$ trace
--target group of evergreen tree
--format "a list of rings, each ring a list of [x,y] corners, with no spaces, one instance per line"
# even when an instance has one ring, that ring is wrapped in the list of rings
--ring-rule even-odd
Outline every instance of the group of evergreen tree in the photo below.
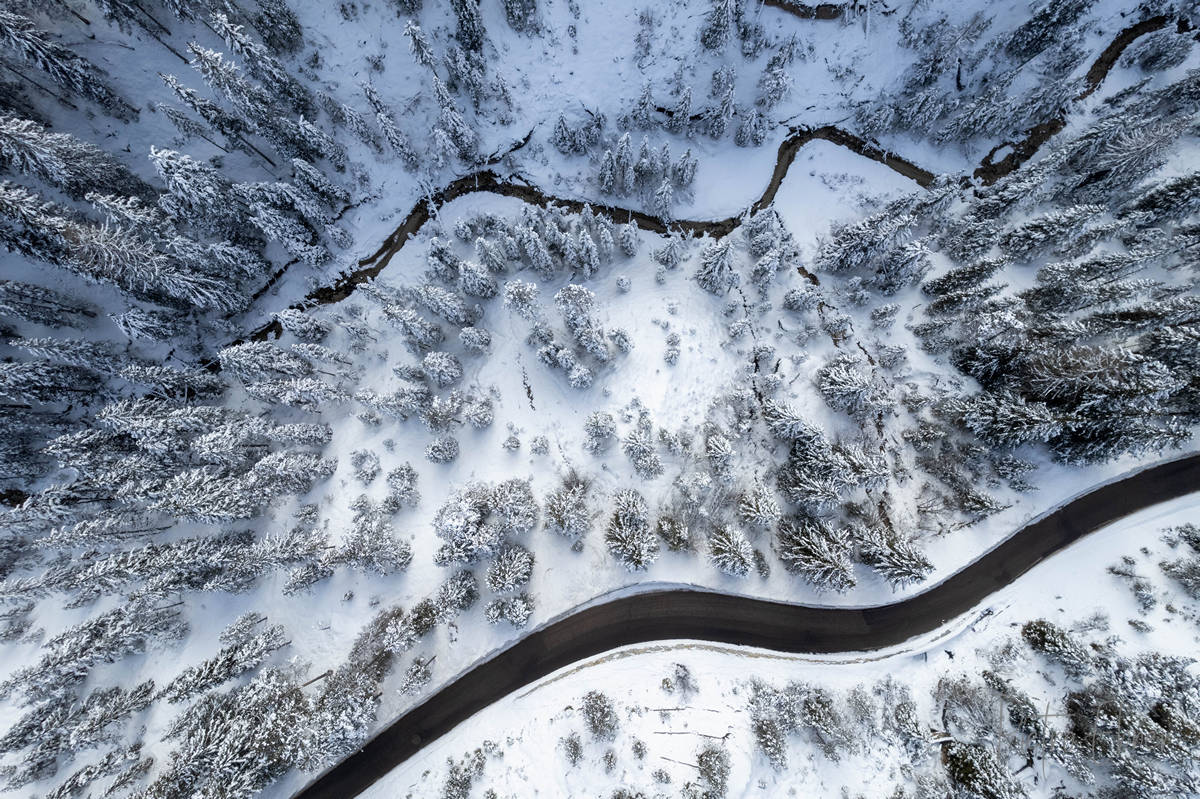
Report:
[[[276,315],[282,338],[214,347],[281,260],[326,266],[350,240],[336,221],[351,202],[349,137],[415,171],[481,163],[484,151],[474,121],[512,106],[502,80],[487,72],[488,34],[477,2],[453,0],[454,40],[440,55],[413,19],[404,27],[435,121],[418,136],[371,82],[360,85],[367,113],[312,87],[290,63],[304,42],[298,20],[283,1],[167,3],[174,25],[220,45],[187,45],[197,84],[163,73],[172,102],[154,106],[181,134],[171,148],[150,148],[151,180],[125,158],[54,127],[27,94],[31,86],[81,116],[93,108],[127,123],[139,114],[100,68],[57,40],[29,3],[0,11],[0,62],[23,83],[0,86],[0,243],[35,269],[1,281],[0,480],[7,507],[0,516],[0,638],[27,637],[44,599],[93,614],[42,641],[38,659],[0,683],[21,714],[0,737],[8,788],[54,777],[82,752],[108,746],[107,754],[66,776],[54,795],[81,795],[102,778],[119,790],[143,778],[151,763],[129,739],[154,701],[180,706],[167,734],[179,748],[157,771],[145,796],[251,795],[292,767],[317,770],[361,745],[375,720],[385,676],[436,627],[475,604],[481,590],[472,571],[456,571],[433,596],[377,615],[342,662],[314,688],[281,662],[289,631],[250,611],[228,626],[211,652],[161,685],[110,686],[108,664],[167,645],[187,634],[190,595],[242,591],[282,569],[284,594],[308,590],[343,567],[388,577],[411,567],[412,549],[391,516],[419,501],[416,469],[406,463],[386,473],[383,499],[356,498],[343,528],[332,532],[313,506],[302,506],[282,531],[254,520],[336,472],[322,411],[355,403],[363,422],[416,419],[429,431],[426,459],[442,465],[462,456],[456,430],[493,424],[495,400],[469,381],[470,361],[489,352],[488,305],[494,301],[528,322],[536,358],[583,390],[634,345],[627,330],[609,327],[588,282],[617,258],[638,259],[641,233],[598,212],[526,206],[517,217],[469,216],[429,241],[426,274],[401,289],[372,282],[362,288],[411,355],[394,390],[360,388],[350,360],[325,338],[337,327],[353,351],[377,333],[350,309],[336,319],[292,309]],[[905,432],[919,467],[956,491],[968,517],[999,509],[970,477],[1021,475],[1020,447],[1044,444],[1066,462],[1099,461],[1180,444],[1200,417],[1200,319],[1192,267],[1200,250],[1200,181],[1194,171],[1156,179],[1200,111],[1195,70],[1171,84],[1120,94],[1040,160],[990,187],[960,193],[944,182],[831,232],[813,262],[849,298],[923,294],[923,318],[912,326],[924,347],[976,381],[980,390],[903,403],[922,423]],[[847,346],[814,369],[815,388],[830,408],[861,427],[861,437],[828,437],[771,392],[774,346],[760,340],[750,355],[755,375],[696,431],[656,429],[645,410],[622,434],[606,411],[586,419],[584,448],[600,458],[611,446],[641,481],[671,479],[669,499],[656,509],[633,487],[603,497],[573,471],[544,497],[546,528],[576,542],[598,522],[606,549],[630,571],[646,570],[664,553],[702,549],[716,571],[739,578],[770,569],[764,551],[821,591],[853,588],[862,563],[895,587],[921,581],[933,568],[890,504],[891,471],[908,469],[882,439],[897,409],[883,345],[857,355]],[[983,57],[987,18],[901,29],[921,57],[903,77],[903,97],[861,115],[866,129],[915,128],[938,120],[940,141],[1029,126],[1063,114],[1081,86],[1068,78],[1081,56],[1063,32],[1087,20],[1084,0],[1050,0]],[[1166,686],[1195,693],[1179,663],[1092,654],[1052,624],[1030,623],[1024,638],[1082,685],[1068,700],[1072,738],[1039,725],[1026,698],[1000,678],[988,680],[1018,730],[1075,775],[1085,737],[1133,796],[1193,789],[1178,773],[1195,752],[1162,734],[1195,728],[1194,707],[1166,696]],[[438,566],[477,570],[489,593],[483,617],[521,627],[532,617],[534,556],[521,542],[543,515],[529,481],[464,484],[434,515]],[[709,103],[693,109],[693,91],[679,80],[664,111],[648,85],[618,129],[733,137],[740,146],[764,142],[767,115],[790,91],[789,67],[804,49],[791,39],[772,44],[752,102],[739,102],[737,71],[726,63],[713,72]],[[603,113],[573,127],[560,115],[550,140],[563,154],[595,154],[601,191],[638,196],[664,221],[695,179],[696,157],[606,133]],[[769,207],[744,219],[744,244],[732,235],[704,242],[693,278],[711,295],[739,294],[745,276],[768,303],[778,275],[796,275],[799,253],[779,214]],[[775,764],[783,735],[805,729],[831,754],[850,748],[836,700],[819,687],[756,692],[755,736]],[[944,751],[948,780],[962,790],[1013,792],[987,740],[962,733]],[[722,54],[736,38],[747,60],[763,54],[767,38],[740,1],[714,0],[702,24],[701,46]],[[170,47],[171,33],[152,5],[105,1],[96,7],[112,25]],[[1130,67],[1171,70],[1188,52],[1170,29],[1130,51]],[[766,434],[787,453],[763,481],[744,468],[742,445]],[[1025,62],[1051,76],[1054,89],[1005,113]],[[506,0],[502,9],[512,29],[531,34],[542,25],[535,0]],[[827,293],[806,286],[783,295],[787,314],[824,313]],[[353,478],[367,485],[384,473],[372,450],[352,455]],[[428,659],[414,652],[403,682],[411,694],[432,678]],[[686,240],[676,234],[652,258],[669,269],[685,260]],[[716,785],[729,767],[716,749],[703,758],[704,780]],[[907,746],[919,738],[898,703],[893,725]],[[973,690],[947,685],[943,704],[969,706]],[[1163,568],[1189,586],[1195,565],[1185,559]],[[1113,727],[1134,729],[1132,743],[1112,740]],[[397,9],[412,17],[421,4],[396,0]],[[84,301],[79,282],[100,284]],[[42,279],[44,263],[64,273]],[[946,434],[956,424],[970,443]]]
[[[1075,462],[1103,461],[1128,452],[1152,452],[1181,444],[1197,416],[1195,370],[1198,315],[1192,277],[1187,277],[1190,176],[1144,182],[1161,165],[1180,134],[1172,119],[1183,110],[1168,88],[1145,98],[1129,100],[1024,171],[1017,172],[966,203],[950,220],[933,223],[934,237],[958,242],[941,248],[954,259],[952,268],[924,284],[929,320],[913,328],[929,351],[947,352],[953,365],[979,382],[983,392],[953,400],[943,410],[991,446],[1009,448],[1043,441],[1063,460]],[[1003,270],[1020,268],[1035,273],[1033,285],[1018,292],[1007,291]],[[1016,224],[1006,221],[1017,214],[1029,217]]]
[[[1147,652],[1132,656],[1119,656],[1104,646],[1093,656],[1072,634],[1043,619],[1023,624],[1021,634],[1029,649],[1011,643],[995,651],[1007,653],[977,676],[951,673],[940,678],[932,690],[933,709],[923,711],[907,685],[892,678],[842,693],[795,681],[779,689],[760,680],[752,680],[748,709],[757,749],[776,770],[788,769],[791,738],[799,732],[831,761],[887,743],[898,754],[909,778],[928,790],[997,799],[1017,799],[1028,794],[1011,762],[1052,764],[1058,778],[1089,787],[1104,779],[1120,795],[1147,799],[1164,793],[1184,796],[1196,790],[1196,677],[1189,672],[1190,661]],[[1021,688],[1019,665],[1032,666],[1031,658],[1041,666],[1063,666],[1067,683],[1048,675],[1054,697],[1044,705]]]

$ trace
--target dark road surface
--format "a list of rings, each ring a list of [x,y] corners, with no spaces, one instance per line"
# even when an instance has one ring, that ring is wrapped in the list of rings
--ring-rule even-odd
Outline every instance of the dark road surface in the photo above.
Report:
[[[1200,454],[1154,466],[1094,490],[1022,529],[976,561],[925,592],[889,605],[860,608],[815,608],[691,590],[669,590],[622,598],[580,611],[533,632],[465,674],[392,723],[356,753],[329,770],[297,795],[298,799],[344,799],[355,796],[422,748],[493,702],[569,664],[621,646],[661,640],[688,639],[752,646],[793,653],[823,653],[872,650],[891,646],[932,631],[973,608],[1043,560],[1091,532],[1132,513],[1200,489]]]

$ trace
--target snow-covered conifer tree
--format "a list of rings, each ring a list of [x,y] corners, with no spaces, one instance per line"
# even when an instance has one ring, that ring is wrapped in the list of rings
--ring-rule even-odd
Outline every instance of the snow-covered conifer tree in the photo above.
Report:
[[[674,106],[668,113],[668,119],[665,126],[668,131],[676,134],[685,133],[691,129],[692,97],[691,87],[685,87]],[[731,2],[734,0],[717,0],[721,2]]]
[[[437,62],[428,39],[420,27],[411,18],[405,25],[403,33],[408,38],[410,50],[418,64],[428,69],[433,70]]]
[[[612,150],[607,148],[602,157],[598,173],[596,178],[601,191],[608,193],[615,193],[619,184],[618,179],[617,163]]]
[[[91,369],[42,361],[16,361],[7,363],[0,363],[0,395],[19,402],[50,403],[77,401],[94,396],[101,384],[98,374]]]
[[[584,421],[584,430],[586,437],[583,447],[590,452],[601,452],[608,448],[616,433],[616,425],[615,420],[611,414],[603,411],[597,411],[589,415]]]
[[[467,296],[486,299],[496,296],[499,291],[499,287],[496,281],[483,266],[470,261],[463,261],[460,263],[458,284],[460,291]]]
[[[581,151],[579,138],[575,131],[571,129],[566,120],[564,114],[560,112],[549,141],[564,155],[571,155]]]
[[[388,510],[369,501],[364,496],[358,498],[351,506],[354,514],[350,528],[341,546],[333,557],[334,561],[383,575],[393,574],[406,570],[412,561],[411,547],[408,542],[396,537],[393,527],[387,518]]]
[[[886,400],[880,387],[872,376],[870,369],[861,359],[849,354],[842,354],[831,359],[816,372],[817,386],[829,407],[854,415],[874,413],[884,407]]]
[[[179,152],[151,147],[150,160],[169,192],[158,200],[167,215],[203,230],[218,233],[233,229],[242,223],[242,206],[233,190],[233,184],[209,165],[197,161]]]
[[[733,253],[730,238],[726,238],[711,242],[705,246],[701,253],[699,266],[694,276],[698,284],[706,291],[716,294],[723,294],[739,283],[739,276],[733,267]]]
[[[425,355],[421,365],[423,372],[440,388],[446,388],[461,379],[463,373],[461,364],[456,357],[448,353],[435,351]]]
[[[788,64],[794,59],[794,52],[795,44],[794,40],[789,40],[769,59],[757,84],[759,95],[755,103],[763,108],[769,110],[779,103],[788,93],[792,84],[792,78],[787,69]]]
[[[537,284],[518,280],[512,280],[505,283],[504,288],[504,304],[509,310],[530,321],[534,321],[540,317],[541,313],[539,302],[540,293]]]
[[[379,96],[374,86],[369,83],[363,83],[363,90],[376,115],[376,121],[386,140],[394,153],[411,169],[416,167],[418,163],[418,157],[409,140],[408,136],[397,126],[391,108],[386,105]]]
[[[782,511],[770,488],[762,484],[757,484],[743,495],[738,505],[738,512],[741,519],[747,524],[763,529],[773,528],[779,521],[782,515]]]
[[[468,163],[474,163],[478,158],[478,135],[468,124],[456,107],[449,93],[435,73],[431,79],[441,109],[436,130],[441,130],[453,145],[459,158]],[[455,0],[465,4],[471,4],[474,0]]]
[[[158,695],[172,703],[177,703],[220,685],[237,676],[257,668],[275,651],[287,644],[285,629],[279,625],[265,627],[255,634],[250,628],[243,633],[239,629],[256,620],[260,623],[266,619],[259,614],[252,612],[238,618],[222,635],[222,642],[227,644],[214,656],[182,670]]]
[[[490,590],[496,593],[504,593],[511,592],[527,584],[532,576],[534,557],[527,549],[518,545],[511,544],[502,548],[488,567],[486,581]]]
[[[310,229],[300,222],[286,215],[280,210],[261,203],[253,203],[249,218],[260,231],[270,239],[277,242],[291,255],[309,264],[316,266],[326,263],[332,256],[328,249],[318,240]]]
[[[38,30],[32,20],[11,10],[0,10],[0,45],[24,61],[44,71],[51,79],[75,93],[96,103],[106,112],[121,120],[129,121],[137,117],[137,110],[113,92],[103,80],[103,73],[93,64],[67,48],[53,42],[45,32]]]
[[[643,571],[657,559],[659,552],[658,540],[649,527],[649,509],[643,496],[634,489],[625,489],[614,496],[614,510],[605,532],[605,542],[610,552],[631,571]]]
[[[642,84],[642,89],[630,115],[631,121],[640,129],[646,130],[653,126],[653,118],[652,114],[656,109],[652,96],[650,82],[646,81]]]
[[[522,593],[518,595],[499,597],[489,602],[485,607],[484,615],[490,624],[496,624],[502,621],[507,621],[515,627],[523,627],[527,622],[533,611],[533,599],[527,594]]]
[[[672,177],[677,188],[682,189],[688,189],[693,183],[698,165],[698,161],[689,147],[672,169]]]
[[[915,542],[903,539],[892,533],[875,527],[860,546],[860,556],[863,562],[874,569],[895,588],[922,582],[934,567]]]
[[[458,440],[448,435],[442,435],[430,442],[425,451],[426,458],[434,463],[449,463],[457,458],[460,450]]]
[[[788,570],[801,575],[819,589],[843,592],[855,585],[856,581],[849,558],[847,544],[844,538],[834,533],[821,523],[810,519],[796,517],[782,521],[777,529],[776,552]]]
[[[538,26],[536,0],[504,0],[503,6],[507,22],[513,29],[519,32],[535,32]]]
[[[631,222],[621,226],[618,238],[619,245],[622,253],[628,257],[632,257],[637,254],[638,246],[638,238],[636,226]]]
[[[83,325],[83,318],[95,317],[95,311],[87,304],[44,287],[12,280],[0,280],[0,314],[10,315],[27,321],[52,327],[77,327]]]
[[[742,147],[761,146],[765,140],[768,130],[762,116],[757,108],[752,108],[739,125],[735,135],[735,145]]]
[[[303,32],[298,18],[287,4],[286,0],[254,0],[258,10],[250,20],[270,48],[279,53],[293,53],[303,45]]]
[[[473,0],[451,0],[450,4],[457,19],[457,26],[455,35],[457,40],[465,50],[476,52],[482,50],[485,34],[484,27],[478,4]]]
[[[252,76],[277,98],[286,102],[295,112],[304,116],[314,116],[316,109],[312,96],[308,89],[293,77],[279,61],[246,33],[242,26],[233,24],[223,12],[213,12],[210,21],[218,36],[222,37],[231,51],[243,61]]]
[[[672,217],[673,193],[673,184],[669,177],[665,177],[655,192],[653,204],[653,210],[656,216],[665,221],[669,221]]]
[[[740,5],[738,0],[712,0],[712,4],[701,30],[700,39],[703,46],[713,50],[720,50],[724,48],[733,34],[737,32],[740,14]]]
[[[51,133],[36,122],[11,116],[0,116],[0,162],[18,172],[35,176],[60,188],[75,199],[80,199],[89,191],[96,191],[147,196],[149,187],[130,172],[128,168],[94,145],[65,133]]]
[[[717,569],[730,576],[743,577],[750,572],[754,562],[754,555],[752,547],[742,531],[730,525],[717,525],[711,532],[708,539],[710,560]]]
[[[565,476],[559,487],[549,494],[546,499],[546,512],[549,528],[560,535],[573,539],[581,537],[590,530],[592,514],[587,501],[589,490],[588,483],[573,472]]]

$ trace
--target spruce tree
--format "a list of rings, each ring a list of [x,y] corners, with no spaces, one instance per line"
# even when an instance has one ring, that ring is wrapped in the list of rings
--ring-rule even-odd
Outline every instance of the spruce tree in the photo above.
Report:
[[[52,327],[81,327],[85,318],[95,317],[96,311],[85,303],[44,287],[12,280],[0,280],[0,314],[14,316],[27,321]]]
[[[233,24],[224,13],[214,12],[210,19],[213,29],[226,43],[230,50],[242,60],[252,76],[277,98],[284,101],[298,114],[311,117],[317,112],[311,94],[307,88],[288,73],[285,67],[261,45],[253,41],[240,25]]]
[[[411,52],[418,64],[433,71],[436,61],[433,51],[428,39],[419,26],[410,19],[405,25],[404,34],[408,39]]]
[[[712,50],[720,50],[724,48],[733,34],[737,32],[741,11],[739,0],[712,0],[712,4],[700,33],[700,39],[703,46]]]
[[[503,4],[506,20],[513,29],[519,32],[535,32],[538,26],[536,0],[504,0]]]
[[[714,294],[724,294],[739,283],[739,276],[734,268],[732,246],[729,237],[708,243],[701,253],[699,267],[693,277],[704,290]]]
[[[484,27],[477,0],[450,0],[450,4],[457,20],[455,36],[460,45],[469,52],[477,52],[482,50],[485,34]]]
[[[138,111],[113,92],[103,80],[103,73],[96,66],[62,46],[51,41],[46,33],[37,29],[31,19],[0,8],[0,45],[20,58],[42,70],[56,82],[73,92],[96,103],[107,113],[126,122],[136,118]]]
[[[614,496],[614,509],[605,532],[605,543],[610,552],[630,571],[645,571],[659,556],[658,540],[649,527],[649,509],[643,496],[634,489],[626,489]]]
[[[669,132],[677,134],[689,132],[691,128],[692,98],[692,89],[686,86],[680,95],[675,105],[668,113],[668,119],[665,126]],[[718,2],[731,2],[734,0],[718,0]]]
[[[10,116],[0,116],[0,163],[16,171],[37,177],[59,188],[75,199],[81,199],[89,190],[141,196],[153,196],[152,190],[118,161],[95,146],[64,133],[50,133],[39,123]]]
[[[753,567],[754,557],[753,549],[742,531],[730,525],[717,525],[710,534],[708,539],[710,560],[716,568],[726,574],[737,577],[745,577]]]
[[[218,234],[236,229],[242,224],[244,208],[233,191],[233,184],[214,168],[173,150],[158,149],[151,146],[150,159],[169,192],[158,200],[160,205],[170,218],[183,221],[202,230]]]
[[[432,78],[435,93],[441,109],[436,130],[440,130],[452,144],[458,157],[467,163],[472,164],[478,160],[478,135],[467,123],[440,79],[434,74]],[[468,5],[475,0],[457,0]]]
[[[799,517],[785,520],[778,527],[776,545],[777,554],[790,572],[801,575],[819,589],[844,592],[856,584],[845,540],[824,525],[814,520]]]

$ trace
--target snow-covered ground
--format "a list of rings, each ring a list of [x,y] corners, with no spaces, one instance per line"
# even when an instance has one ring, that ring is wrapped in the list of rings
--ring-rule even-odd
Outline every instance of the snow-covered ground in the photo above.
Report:
[[[218,652],[220,632],[250,609],[285,627],[288,643],[266,665],[294,667],[301,684],[346,662],[356,635],[383,608],[417,606],[459,568],[435,566],[434,514],[470,481],[528,479],[544,514],[534,529],[515,538],[535,556],[527,591],[535,605],[525,627],[486,622],[485,564],[475,564],[483,600],[402,652],[383,684],[376,729],[526,632],[583,606],[633,592],[678,585],[812,605],[876,605],[922,591],[977,558],[1023,524],[1097,484],[1184,450],[1119,457],[1100,465],[1066,466],[1033,445],[1019,453],[1037,468],[1023,477],[1037,490],[1020,492],[996,479],[987,488],[1004,508],[979,520],[915,511],[923,480],[902,437],[918,413],[894,408],[878,429],[828,406],[813,382],[819,367],[842,353],[874,358],[886,344],[905,348],[908,362],[887,376],[890,393],[971,392],[979,386],[955,372],[944,355],[925,353],[912,329],[930,300],[914,283],[886,300],[899,304],[894,327],[873,327],[870,314],[885,298],[851,301],[844,277],[819,272],[821,305],[807,316],[783,310],[784,293],[810,284],[792,267],[759,296],[747,280],[754,262],[741,227],[729,236],[743,283],[720,296],[699,289],[694,276],[708,240],[689,242],[683,263],[656,279],[662,237],[639,230],[635,256],[618,254],[587,279],[565,269],[542,280],[518,258],[499,280],[537,280],[549,326],[565,336],[553,298],[569,282],[594,291],[599,324],[627,332],[634,348],[597,367],[593,385],[579,390],[537,359],[527,323],[494,299],[479,302],[493,344],[487,357],[465,353],[451,324],[444,348],[463,360],[462,387],[493,398],[496,419],[484,430],[453,422],[462,453],[453,463],[429,463],[423,454],[435,434],[415,419],[365,422],[355,391],[391,392],[406,384],[393,370],[418,363],[366,290],[310,312],[335,328],[323,343],[352,361],[316,370],[347,394],[310,412],[253,400],[233,378],[220,404],[279,422],[320,422],[333,433],[320,455],[338,460],[338,471],[303,495],[281,499],[256,518],[215,525],[182,520],[154,540],[165,543],[235,528],[261,539],[293,529],[303,506],[313,504],[333,550],[351,538],[356,498],[384,499],[386,473],[406,462],[417,468],[421,502],[387,517],[413,555],[409,568],[384,576],[340,565],[306,590],[287,594],[288,570],[269,571],[238,592],[201,590],[171,594],[190,630],[177,642],[92,667],[80,691],[152,680],[159,686]],[[700,221],[741,215],[761,195],[789,126],[836,124],[854,132],[863,104],[883,103],[921,53],[898,44],[902,24],[958,29],[978,11],[992,20],[979,45],[955,45],[956,57],[977,58],[981,75],[1002,59],[999,42],[1031,13],[1026,2],[913,4],[903,11],[878,8],[837,21],[801,20],[776,8],[746,3],[750,23],[763,25],[761,52],[709,51],[696,45],[711,3],[653,4],[647,25],[638,20],[645,3],[538,0],[538,31],[511,31],[499,2],[481,3],[488,77],[506,86],[511,105],[491,95],[476,110],[463,90],[453,91],[485,155],[505,152],[532,130],[529,143],[492,166],[501,177],[532,182],[547,195],[650,211],[652,192],[607,193],[598,184],[602,151],[615,146],[644,83],[658,106],[673,108],[684,86],[693,93],[692,112],[713,104],[713,71],[729,66],[740,113],[750,113],[767,59],[792,36],[791,91],[767,112],[761,146],[735,147],[733,129],[721,137],[653,129],[631,131],[635,153],[644,134],[653,152],[693,153],[700,162],[693,185],[675,192],[672,217]],[[503,795],[599,795],[627,777],[648,790],[650,772],[662,766],[682,783],[701,734],[731,737],[733,794],[832,793],[843,784],[874,797],[899,779],[862,757],[835,765],[808,760],[793,773],[775,774],[752,749],[744,706],[747,671],[773,682],[795,677],[842,687],[895,674],[921,695],[949,667],[978,670],[978,656],[1012,624],[1040,614],[1070,623],[1103,605],[1123,632],[1129,592],[1053,591],[1054,584],[1079,585],[1162,526],[1183,521],[1189,503],[1139,514],[1079,544],[988,602],[997,612],[981,624],[877,657],[804,659],[685,643],[632,648],[575,666],[486,711],[394,773],[374,792],[433,794],[426,773],[488,738],[498,741],[507,760],[491,755],[485,778]],[[902,538],[914,541],[930,562],[923,581],[895,587],[862,563],[852,564],[853,587],[823,592],[773,557],[773,530],[746,531],[770,571],[735,578],[715,568],[706,553],[706,522],[730,517],[738,497],[760,480],[770,487],[790,445],[757,431],[735,437],[734,477],[700,515],[695,551],[662,552],[644,571],[626,571],[603,539],[615,494],[636,487],[654,513],[678,501],[677,479],[705,472],[706,423],[726,423],[729,394],[764,386],[752,363],[756,345],[771,345],[780,382],[772,397],[793,405],[832,441],[873,440],[894,455],[887,491]],[[347,148],[349,169],[326,172],[353,195],[336,222],[352,242],[321,267],[293,263],[276,242],[265,249],[280,278],[245,311],[177,339],[130,344],[106,316],[128,301],[118,290],[10,253],[0,256],[0,275],[87,298],[103,311],[74,336],[116,344],[148,362],[209,364],[218,349],[359,265],[423,198],[476,167],[456,160],[436,166],[430,142],[440,112],[427,70],[412,60],[397,2],[293,3],[307,40],[303,51],[284,60],[307,84],[371,116],[360,84],[372,84],[422,156],[416,170],[356,139],[323,115],[318,120]],[[236,181],[283,181],[289,169],[180,135],[154,104],[174,101],[156,73],[167,72],[200,89],[200,75],[143,32],[108,25],[92,3],[82,3],[93,24],[18,2],[53,20],[58,39],[107,70],[112,87],[142,108],[134,125],[37,97],[50,127],[98,143],[155,186],[161,183],[146,156],[151,146],[179,148]],[[832,228],[927,192],[878,162],[819,139],[800,149],[772,205],[795,243],[793,265],[809,271]],[[594,745],[578,768],[534,766],[579,719],[563,710],[591,686],[625,684],[620,747],[643,738],[650,754],[637,764],[623,752],[617,772],[603,776]],[[472,242],[455,240],[456,222],[491,213],[515,224],[528,209],[517,199],[476,192],[447,203],[390,261],[377,283],[399,289],[423,283],[433,235],[475,260]],[[122,588],[78,608],[57,592],[36,596],[30,631],[0,649],[0,680],[39,660],[56,634],[127,602]],[[620,439],[647,413],[656,431],[694,433],[697,445],[674,452],[661,445],[662,475],[637,476],[618,439],[603,454],[585,451],[584,418],[596,411],[613,413]],[[881,145],[936,174],[967,175],[996,142],[990,132],[960,145],[911,130],[878,132]],[[1181,62],[1151,75],[1121,62],[1096,94],[1071,106],[1065,136],[1080,133],[1125,88],[1156,89],[1185,77],[1200,61],[1194,48]],[[1132,2],[1100,0],[1089,7],[1078,39],[1055,43],[1078,57],[1062,80],[1080,80],[1095,54],[1138,15]],[[591,530],[575,544],[545,528],[544,499],[572,469],[590,480]],[[162,769],[180,744],[165,737],[185,706],[158,701],[129,718],[126,731]],[[701,687],[696,708],[663,715],[635,710],[669,704],[658,683],[676,662],[687,662]],[[586,154],[564,155],[551,143],[559,113],[573,129],[604,114],[602,139]],[[413,16],[440,54],[454,42],[453,4],[427,3]],[[1165,652],[1194,652],[1194,635],[1166,617],[1136,643]],[[202,22],[177,20],[153,3],[173,30],[169,44],[225,47]],[[48,556],[3,584],[16,597],[25,577],[96,556],[77,547],[60,561]],[[435,658],[430,682],[415,696],[398,691],[405,670],[415,657]],[[1157,175],[1171,178],[1194,169],[1194,128]],[[366,485],[353,475],[355,451],[378,455],[381,473]],[[1019,267],[1002,274],[1010,295],[1035,284],[1035,268]],[[294,768],[264,794],[284,798],[312,777]],[[1014,94],[1038,94],[1040,63],[1014,79]],[[51,336],[52,329],[5,319],[5,336]],[[1154,274],[1185,294],[1195,292],[1187,269]],[[339,317],[362,323],[373,340],[357,350]],[[15,720],[28,709],[11,695],[0,701],[0,716]],[[74,422],[91,413],[75,403],[51,410]],[[20,488],[32,492],[65,480],[60,472]],[[677,364],[664,361],[671,333],[681,337]],[[849,322],[845,338],[825,329],[843,313]],[[48,781],[17,788],[18,795],[45,795]],[[49,194],[66,207],[89,214],[86,202]],[[931,278],[955,264],[936,251]],[[218,686],[222,692],[253,680],[253,671]],[[650,47],[638,53],[638,27],[648,30]],[[1053,615],[1040,603],[1059,592]],[[26,357],[5,346],[4,359]],[[532,451],[543,435],[549,451]]]
[[[1159,560],[1179,555],[1159,539],[1163,529],[1195,522],[1200,508],[1200,495],[1194,494],[1129,516],[1108,526],[1038,566],[938,633],[884,651],[810,657],[702,642],[672,641],[626,647],[564,668],[490,706],[422,750],[421,755],[396,768],[362,795],[369,798],[437,795],[446,779],[446,759],[460,760],[482,746],[488,757],[475,791],[495,790],[498,796],[609,796],[617,787],[675,796],[680,784],[696,778],[695,753],[713,738],[722,739],[730,755],[729,797],[836,795],[890,796],[897,785],[911,784],[912,775],[902,771],[897,750],[875,740],[834,762],[809,743],[793,737],[787,771],[776,772],[756,748],[747,703],[753,678],[777,686],[798,680],[843,692],[858,686],[872,687],[890,677],[910,688],[924,719],[934,714],[933,692],[940,679],[957,674],[976,675],[989,667],[989,657],[1027,621],[1043,618],[1068,629],[1101,613],[1108,621],[1107,631],[1120,638],[1116,650],[1127,655],[1148,651],[1186,657],[1195,654],[1200,638],[1194,615],[1199,608],[1156,568]],[[611,693],[620,719],[620,731],[613,743],[590,741],[580,713],[580,700],[587,691],[597,689]],[[1141,611],[1128,582],[1105,571],[1126,555],[1134,557],[1138,573],[1148,578],[1159,603],[1149,614]],[[1047,702],[1053,726],[1061,727],[1061,689],[1033,668],[1017,677],[1017,683],[1040,703]],[[676,663],[686,665],[698,689],[686,698],[664,691],[660,681],[674,676]],[[1041,764],[1017,774],[1029,797],[1050,797],[1056,781],[1039,781]],[[575,766],[568,765],[560,740],[575,731],[584,738],[584,758]],[[617,752],[617,767],[607,773],[601,754],[610,747]],[[1128,619],[1143,619],[1153,629],[1143,633],[1128,627]],[[657,784],[651,774],[661,768],[671,776],[671,785]],[[647,746],[643,760],[631,753],[635,739]]]

